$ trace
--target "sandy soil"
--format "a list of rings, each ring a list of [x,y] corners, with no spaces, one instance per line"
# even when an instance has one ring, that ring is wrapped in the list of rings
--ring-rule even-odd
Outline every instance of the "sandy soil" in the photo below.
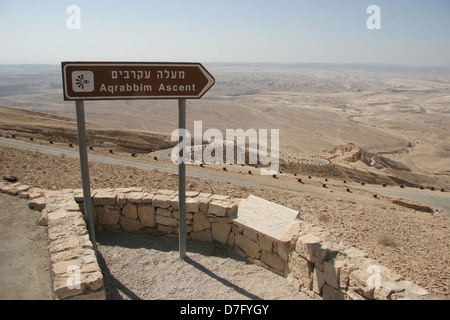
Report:
[[[46,228],[38,226],[39,214],[28,208],[28,200],[0,193],[0,276],[0,300],[45,300],[54,299],[51,282],[51,269],[50,259],[48,251],[48,238]]]
[[[187,178],[188,190],[211,192],[244,198],[252,194],[300,211],[302,219],[326,233],[330,233],[366,252],[369,256],[404,276],[408,280],[412,281],[424,287],[439,299],[448,299],[450,295],[450,239],[449,235],[450,220],[446,217],[417,211],[392,204],[389,198],[381,197],[375,200],[372,193],[354,190],[351,194],[345,192],[346,185],[333,184],[330,180],[328,188],[320,188],[318,179],[307,186],[297,183],[300,193],[296,194],[239,186],[207,180]],[[0,176],[8,174],[17,176],[22,183],[49,189],[80,188],[81,184],[78,160],[2,147],[0,151]],[[92,188],[104,188],[138,186],[149,188],[177,189],[177,175],[155,171],[146,171],[96,163],[90,164],[91,184]],[[283,176],[278,179],[273,179],[269,182],[281,188],[293,185],[296,180],[293,176]],[[222,175],[233,175],[233,172],[223,172]]]

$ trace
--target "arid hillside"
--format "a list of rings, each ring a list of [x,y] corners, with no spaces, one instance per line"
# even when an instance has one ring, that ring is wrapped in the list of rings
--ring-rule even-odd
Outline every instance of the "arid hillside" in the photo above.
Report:
[[[70,144],[74,145],[78,144],[76,120],[52,115],[3,107],[0,107],[0,135],[10,137],[14,136],[29,140],[33,139],[47,141],[50,143]],[[87,124],[86,128],[87,142],[90,147],[111,150],[115,149],[125,152],[148,153],[173,146],[174,142],[170,141],[169,135],[133,130],[103,128],[103,127]]]

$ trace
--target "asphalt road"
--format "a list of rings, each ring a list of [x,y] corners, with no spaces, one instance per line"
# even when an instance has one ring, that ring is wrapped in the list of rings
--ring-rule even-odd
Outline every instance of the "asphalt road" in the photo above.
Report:
[[[408,188],[406,189],[402,189],[394,187],[386,187],[367,186],[358,188],[382,195],[394,198],[401,198],[418,202],[427,204],[433,207],[443,209],[442,214],[450,218],[450,196],[448,192],[444,192],[427,190],[421,190]]]
[[[0,138],[0,145],[4,146],[33,151],[59,156],[63,154],[67,157],[79,159],[79,152],[76,150],[70,150],[58,148],[54,146],[49,146],[30,143],[12,139]],[[170,173],[178,174],[178,169],[162,166],[144,163],[136,161],[131,161],[92,154],[88,154],[88,162],[93,162],[132,167],[145,170],[157,170]],[[230,183],[234,185],[249,187],[272,190],[282,192],[294,194],[300,194],[300,192],[272,187],[272,186],[257,184],[250,182],[216,176],[209,174],[205,174],[194,172],[190,172],[186,169],[186,175],[190,177],[217,181],[226,183]]]
[[[409,188],[405,189],[395,189],[391,187],[386,188],[373,186],[358,187],[360,189],[391,197],[407,199],[427,204],[433,207],[443,209],[442,215],[450,217],[450,194],[447,192],[424,190],[417,190]],[[5,146],[44,153],[59,156],[63,154],[67,157],[79,159],[79,155],[78,150],[71,150],[58,148],[54,146],[42,145],[4,138],[0,138],[0,145]],[[90,162],[95,162],[116,165],[132,167],[145,170],[156,170],[176,174],[178,173],[178,169],[135,161],[131,161],[93,154],[89,154],[88,158]],[[195,172],[186,171],[187,176],[201,179],[212,180],[231,184],[241,186],[257,188],[293,194],[302,194],[301,192],[273,187],[268,185],[258,184],[247,181],[232,179],[214,175]]]

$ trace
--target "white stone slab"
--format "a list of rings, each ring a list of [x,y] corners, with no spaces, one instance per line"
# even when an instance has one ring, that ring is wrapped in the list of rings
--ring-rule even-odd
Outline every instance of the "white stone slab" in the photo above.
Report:
[[[247,199],[241,202],[238,208],[237,217],[233,220],[235,221],[267,235],[273,238],[280,240],[296,219],[299,212],[281,205],[265,200],[255,196],[249,196]]]

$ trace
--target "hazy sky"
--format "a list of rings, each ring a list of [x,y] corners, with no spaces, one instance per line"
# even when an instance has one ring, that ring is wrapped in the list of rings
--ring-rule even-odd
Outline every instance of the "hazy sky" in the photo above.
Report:
[[[153,61],[214,62],[271,62],[392,63],[397,64],[450,66],[450,0],[257,0],[146,0],[107,1],[93,0],[88,1],[42,0],[0,0],[0,64],[44,63],[58,64],[62,61]],[[365,23],[371,15],[366,12],[370,5],[379,5],[381,29],[369,30]],[[71,4],[80,7],[80,29],[69,29],[66,22],[73,16],[66,11]]]

